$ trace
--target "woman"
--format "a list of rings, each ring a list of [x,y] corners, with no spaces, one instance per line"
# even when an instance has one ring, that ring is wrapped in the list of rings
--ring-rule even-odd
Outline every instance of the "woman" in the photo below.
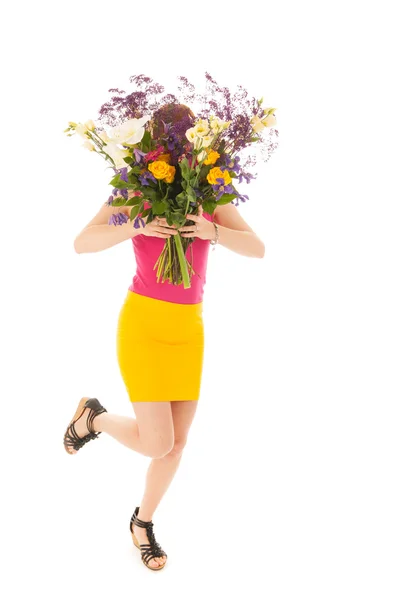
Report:
[[[133,228],[131,221],[117,227],[108,225],[111,216],[115,211],[130,213],[131,207],[115,207],[104,204],[75,240],[74,246],[77,253],[100,251],[127,240],[132,240],[137,265],[137,269],[120,312],[117,333],[117,353],[119,365],[136,418],[109,414],[96,398],[82,398],[64,435],[64,446],[68,453],[74,454],[87,442],[105,432],[125,446],[152,459],[147,473],[144,497],[132,516],[130,526],[133,542],[140,550],[143,563],[150,569],[159,570],[165,566],[167,555],[156,541],[153,531],[153,515],[177,471],[196,410],[199,397],[203,362],[204,339],[203,330],[203,294],[210,243],[219,243],[232,251],[245,256],[263,258],[265,250],[264,244],[242,217],[234,204],[218,205],[212,217],[199,207],[198,215],[187,215],[193,223],[178,229],[167,224],[166,219],[156,218],[137,229]],[[157,283],[154,264],[164,245],[164,240],[179,233],[184,237],[194,238],[191,256],[195,273],[189,289],[167,283]],[[149,357],[159,357],[157,364],[157,378],[153,377],[154,363]],[[179,374],[176,379],[171,378],[175,365],[179,365]],[[188,107],[182,106],[182,114],[193,115]],[[157,117],[167,117],[161,108]]]

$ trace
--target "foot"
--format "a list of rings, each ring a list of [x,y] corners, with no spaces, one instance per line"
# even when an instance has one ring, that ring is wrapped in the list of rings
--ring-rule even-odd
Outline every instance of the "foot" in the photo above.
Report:
[[[86,408],[83,413],[74,424],[75,430],[79,438],[82,438],[89,434],[89,431],[86,424],[88,415],[91,409],[90,408]],[[74,450],[70,445],[69,450],[72,454],[77,453],[77,450]]]
[[[147,534],[145,528],[134,525],[133,528],[133,532],[139,543],[140,544],[148,544],[149,542]],[[150,559],[148,565],[154,568],[158,568],[166,562],[167,558],[164,556],[160,557],[155,557]]]

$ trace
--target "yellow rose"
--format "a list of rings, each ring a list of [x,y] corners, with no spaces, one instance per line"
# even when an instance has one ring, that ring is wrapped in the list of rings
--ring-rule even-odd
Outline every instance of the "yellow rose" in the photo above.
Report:
[[[171,155],[169,153],[165,153],[158,156],[157,160],[159,161],[163,161],[169,164],[171,159]]]
[[[228,172],[229,171],[223,171],[218,167],[214,167],[214,168],[210,170],[209,174],[207,176],[207,181],[212,185],[218,184],[217,179],[221,178],[224,180],[224,184],[227,185],[231,183],[232,179]]]
[[[211,150],[208,154],[207,158],[206,159],[203,164],[206,165],[211,165],[215,164],[218,159],[220,156],[220,155],[217,151]]]
[[[160,180],[165,178],[169,176],[170,172],[170,166],[164,161],[158,160],[153,162],[148,165],[148,170],[153,174],[155,178]]]
[[[165,177],[165,182],[168,183],[172,183],[174,180],[176,169],[174,166],[170,166],[169,169],[169,173],[167,177]]]

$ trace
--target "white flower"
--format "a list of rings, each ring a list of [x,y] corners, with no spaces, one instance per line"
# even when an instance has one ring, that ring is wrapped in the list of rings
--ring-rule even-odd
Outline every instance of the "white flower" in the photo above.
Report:
[[[87,140],[82,145],[82,146],[90,151],[94,151],[95,149],[95,147],[93,143]]]
[[[80,123],[76,125],[75,129],[76,133],[77,133],[86,140],[88,138],[87,131],[87,127],[84,125]]]
[[[202,146],[202,142],[203,138],[199,137],[196,133],[194,127],[187,130],[185,135],[189,142],[193,143],[195,149],[200,149]]]
[[[212,142],[215,136],[209,135],[205,136],[202,136],[204,137],[200,138],[202,142],[202,147],[204,148],[209,147]]]
[[[130,119],[115,127],[110,130],[110,140],[115,143],[127,145],[133,145],[139,143],[142,139],[145,132],[144,125],[150,120],[150,116],[145,116],[139,119]]]
[[[209,133],[209,125],[207,120],[198,120],[193,129],[197,136],[203,137]]]
[[[210,118],[210,123],[211,129],[214,134],[218,134],[229,127],[230,123],[230,121],[226,122],[213,115]]]
[[[107,142],[111,141],[106,131],[104,130],[99,132],[98,131],[98,135],[103,142]]]
[[[96,128],[95,124],[93,120],[89,120],[85,122],[85,125],[88,130],[92,131]]]
[[[119,169],[127,166],[127,163],[122,158],[130,156],[129,151],[124,149],[119,148],[114,142],[110,142],[105,144],[102,149],[105,153],[109,155],[114,162],[117,169]]]
[[[265,127],[270,127],[276,124],[276,118],[273,114],[269,114],[261,120],[264,123]]]
[[[251,120],[250,123],[251,121],[252,128],[255,133],[258,133],[265,128],[265,126],[261,119],[256,115],[254,115]]]
[[[208,153],[204,150],[203,150],[198,154],[197,159],[199,162],[206,158],[207,154]]]
[[[270,109],[268,112],[267,110],[267,115],[261,119],[261,118],[256,115],[253,116],[251,120],[252,127],[254,132],[258,133],[267,127],[270,127],[276,123],[276,119],[275,119],[274,115],[270,114]]]

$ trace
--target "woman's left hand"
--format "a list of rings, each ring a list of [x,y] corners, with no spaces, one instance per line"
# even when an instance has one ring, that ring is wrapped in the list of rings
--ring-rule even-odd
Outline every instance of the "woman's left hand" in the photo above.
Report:
[[[212,222],[203,217],[203,209],[200,204],[198,210],[198,215],[188,214],[186,215],[187,219],[194,221],[194,224],[182,227],[177,230],[181,233],[182,237],[197,237],[204,240],[209,240],[214,239],[215,234],[215,230],[214,226]]]

